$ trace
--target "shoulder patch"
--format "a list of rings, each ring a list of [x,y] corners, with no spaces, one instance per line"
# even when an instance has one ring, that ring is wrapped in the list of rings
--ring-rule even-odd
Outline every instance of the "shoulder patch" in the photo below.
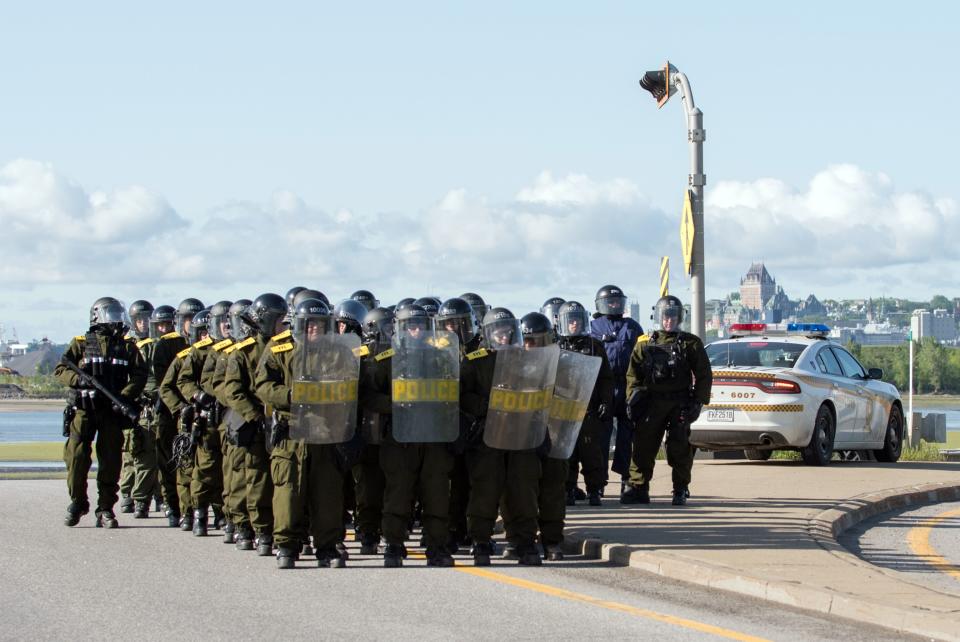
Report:
[[[195,343],[193,347],[198,348],[202,348],[211,345],[214,341],[209,337],[206,338]]]
[[[160,338],[163,339],[171,339],[175,338],[180,337],[179,333],[175,331],[172,331],[161,336]]]
[[[395,349],[391,348],[381,352],[375,356],[375,360],[379,362],[390,358],[395,355]]]
[[[275,341],[279,341],[287,338],[291,336],[291,331],[288,329],[271,337],[271,340]]]
[[[477,350],[466,354],[466,358],[470,361],[485,357],[489,355],[489,351],[485,348],[481,348]]]
[[[294,344],[290,342],[286,342],[271,347],[271,352],[277,354],[288,351],[292,350],[294,348]]]
[[[243,341],[236,344],[231,350],[232,351],[240,349],[255,344],[255,337],[249,337]]]
[[[186,357],[190,352],[192,348],[189,347],[185,349],[178,352],[176,356],[181,359]]]
[[[649,335],[645,334],[641,334],[637,339],[637,343],[643,343],[648,342],[652,339]]]
[[[86,339],[85,335],[77,335],[73,338],[78,342],[82,342]]]
[[[151,338],[146,338],[136,342],[136,344],[135,344],[137,348],[141,348],[155,341]]]
[[[221,341],[220,341],[212,346],[212,349],[218,352],[227,348],[233,344],[233,340],[231,338],[227,338]]]
[[[362,357],[366,356],[370,354],[370,350],[368,346],[362,345],[352,350],[353,354],[358,357]]]

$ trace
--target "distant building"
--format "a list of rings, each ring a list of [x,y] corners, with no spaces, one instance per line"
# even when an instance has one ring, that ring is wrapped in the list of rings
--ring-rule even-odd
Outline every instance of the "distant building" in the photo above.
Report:
[[[914,310],[911,319],[911,330],[914,341],[919,341],[926,337],[930,337],[941,343],[952,343],[957,341],[957,323],[952,313],[944,309],[938,309],[931,311],[924,309]]]
[[[746,275],[740,280],[740,302],[743,307],[751,310],[760,311],[764,309],[769,299],[775,295],[777,290],[776,283],[762,262],[752,264]]]
[[[856,343],[861,345],[880,346],[891,346],[903,344],[907,339],[905,330],[886,324],[869,323],[863,326],[836,328],[831,329],[830,337],[841,343]]]

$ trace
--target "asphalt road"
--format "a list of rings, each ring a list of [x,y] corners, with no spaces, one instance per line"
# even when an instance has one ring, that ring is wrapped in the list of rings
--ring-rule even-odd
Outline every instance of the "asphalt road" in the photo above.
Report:
[[[278,571],[273,560],[220,543],[220,537],[198,538],[164,526],[165,519],[133,520],[131,515],[119,515],[121,529],[97,530],[91,513],[73,530],[61,524],[66,501],[64,481],[0,481],[0,623],[1,640],[97,639],[126,637],[223,640],[299,637],[353,639],[555,639],[564,640],[625,639],[642,634],[662,639],[901,640],[905,637],[886,630],[794,610],[742,596],[666,580],[656,576],[575,557],[540,568],[520,568],[514,563],[497,561],[488,569],[473,569],[467,557],[458,556],[458,569],[426,568],[423,559],[411,559],[403,569],[384,569],[380,557],[361,558],[351,541],[352,558],[345,569],[317,569],[306,557],[294,571]]]
[[[960,502],[927,505],[886,514],[865,521],[843,534],[839,542],[865,560],[875,565],[895,571],[908,581],[941,591],[960,596]]]

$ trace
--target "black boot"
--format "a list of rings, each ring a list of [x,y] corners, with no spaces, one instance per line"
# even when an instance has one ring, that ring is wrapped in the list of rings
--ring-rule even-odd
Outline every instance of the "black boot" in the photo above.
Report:
[[[679,506],[686,505],[688,499],[690,495],[688,488],[681,488],[673,490],[672,505]]]
[[[559,544],[553,544],[545,546],[545,559],[549,561],[560,561],[564,559],[564,554],[562,548]]]
[[[489,566],[491,562],[490,558],[493,553],[493,545],[489,540],[487,541],[474,543],[471,552],[474,558],[474,566]]]
[[[235,530],[234,526],[231,521],[226,521],[223,527],[223,537],[222,542],[226,544],[231,544],[235,543]]]
[[[566,506],[576,506],[576,489],[572,488],[567,491],[566,498]]]
[[[118,522],[112,510],[103,510],[101,511],[97,511],[96,518],[96,528],[118,528]]]
[[[380,538],[377,534],[371,534],[363,533],[361,540],[360,554],[365,555],[377,555]]]
[[[69,527],[72,527],[78,524],[81,517],[89,512],[89,506],[83,505],[77,502],[71,502],[68,507],[64,521],[64,524]]]
[[[531,566],[542,566],[542,558],[536,544],[526,544],[517,547],[518,562],[520,565]]]
[[[295,562],[299,557],[297,553],[294,549],[281,546],[277,550],[277,565],[278,569],[290,569],[295,568]]]
[[[519,559],[517,548],[516,544],[508,541],[505,545],[502,555],[502,559],[506,560],[515,561]]]
[[[621,504],[650,504],[649,486],[645,484],[640,486],[630,486],[621,494],[620,501]]]
[[[181,516],[179,511],[174,511],[169,508],[166,512],[166,516],[168,520],[168,527],[174,528],[180,526]]]
[[[317,559],[317,566],[321,568],[342,568],[346,566],[346,559],[338,548],[334,547],[325,549],[318,550],[316,555]]]
[[[120,502],[120,512],[126,514],[134,513],[135,508],[133,498],[129,496],[123,496]]]
[[[574,490],[576,500],[583,500],[587,498],[586,494],[582,489],[577,486]]]
[[[393,544],[387,544],[384,551],[384,567],[389,568],[396,568],[403,566],[404,549],[403,545]]]
[[[154,497],[154,512],[165,512],[166,508],[164,506],[161,496],[158,495]]]
[[[254,534],[251,528],[247,525],[236,528],[235,539],[236,547],[238,550],[245,551],[254,550]]]
[[[212,506],[213,522],[212,529],[223,529],[226,523],[226,519],[221,506],[214,505]]]
[[[134,508],[133,515],[135,519],[146,519],[148,516],[148,503],[139,501],[135,503]]]
[[[428,566],[443,567],[451,567],[455,566],[455,561],[443,545],[439,547],[428,547],[426,551],[427,563]]]
[[[186,508],[181,518],[179,526],[181,531],[187,532],[192,531],[193,527],[194,515],[192,509]]]
[[[592,491],[588,493],[589,505],[594,507],[602,506],[602,502],[601,497],[599,491]]]
[[[193,535],[199,537],[208,535],[208,508],[205,506],[195,508],[193,516]]]
[[[256,539],[257,556],[269,556],[273,554],[273,539],[272,534],[260,532]]]

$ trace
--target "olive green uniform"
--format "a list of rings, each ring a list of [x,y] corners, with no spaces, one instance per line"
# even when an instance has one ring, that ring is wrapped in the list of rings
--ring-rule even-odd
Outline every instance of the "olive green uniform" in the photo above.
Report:
[[[172,459],[172,444],[177,431],[176,422],[169,408],[160,397],[160,386],[170,366],[176,358],[176,355],[187,347],[187,341],[177,332],[171,332],[161,336],[156,342],[148,366],[148,378],[144,392],[153,410],[152,428],[156,439],[156,455],[162,496],[171,516],[180,516],[181,512],[177,488],[177,472]]]
[[[96,513],[111,511],[118,499],[120,473],[122,464],[123,429],[129,428],[129,421],[112,410],[112,404],[103,395],[97,393],[95,410],[75,409],[69,425],[69,434],[64,447],[68,492],[74,505],[81,513],[90,509],[87,491],[87,478],[90,467],[94,438],[98,463],[97,482],[98,494]],[[86,341],[96,340],[101,354],[108,361],[115,359],[126,364],[107,365],[107,374],[97,379],[124,401],[134,404],[146,382],[147,372],[142,356],[133,344],[120,337],[113,337],[97,332],[73,338],[63,357],[85,370],[84,354]],[[76,391],[80,383],[80,376],[59,363],[54,371],[55,378]]]
[[[692,401],[704,404],[709,403],[712,380],[712,371],[702,341],[695,335],[684,332],[670,333],[659,331],[649,335],[641,335],[638,339],[630,359],[626,377],[626,398],[630,400],[635,392],[640,392],[641,400],[637,407],[643,409],[638,419],[635,415],[635,430],[630,469],[629,484],[634,487],[649,485],[665,431],[669,431],[666,443],[667,460],[672,470],[673,491],[686,490],[690,482],[694,451],[689,442],[690,426],[679,422],[681,410]]]
[[[181,424],[181,412],[191,404],[184,398],[176,384],[185,361],[192,349],[186,347],[176,355],[159,386],[159,394],[161,399],[174,418],[179,432],[183,432],[190,428]],[[190,486],[194,465],[193,457],[184,457],[178,463],[175,470],[177,493],[180,508],[185,521],[192,524],[192,512],[195,507],[190,491]]]
[[[275,336],[259,363],[254,379],[258,396],[278,413],[282,427],[270,453],[270,471],[273,481],[273,536],[277,547],[298,553],[308,534],[312,535],[317,557],[336,555],[334,548],[344,540],[343,513],[343,470],[339,464],[335,444],[307,444],[301,439],[290,439],[289,434],[289,422],[291,409],[292,363],[299,346],[292,342],[288,331]]]
[[[468,531],[475,544],[487,544],[491,539],[501,496],[504,500],[504,509],[511,515],[517,547],[534,547],[537,529],[539,483],[542,473],[540,458],[535,450],[509,451],[491,448],[482,442],[482,430],[467,447],[466,458],[470,480],[470,496],[467,508]],[[461,369],[460,403],[462,412],[481,421],[486,418],[497,353],[481,349],[467,355]]]
[[[227,395],[224,390],[224,383],[229,352],[236,343],[231,339],[226,339],[212,346],[212,351],[217,352],[214,363],[206,362],[201,377],[201,384],[207,392],[212,392],[217,398],[218,402],[223,408],[223,417],[220,424],[221,442],[223,457],[223,509],[228,522],[227,533],[232,532],[233,526],[239,524],[249,524],[249,515],[246,505],[246,488],[244,451],[237,448],[228,436],[226,414],[229,407]],[[226,537],[225,542],[230,543]]]
[[[247,424],[256,425],[249,444],[236,444],[234,459],[234,474],[240,474],[237,458],[242,459],[242,471],[245,487],[246,514],[237,513],[235,524],[239,530],[245,527],[253,529],[259,537],[272,535],[273,523],[272,496],[274,491],[270,473],[270,460],[267,452],[263,424],[265,417],[264,407],[254,390],[254,377],[258,363],[269,340],[258,334],[233,345],[227,357],[223,388],[224,398],[227,406],[242,417]]]
[[[193,472],[190,483],[190,493],[195,507],[200,508],[214,506],[218,510],[222,505],[223,483],[221,437],[215,417],[219,416],[215,405],[204,413],[205,429],[195,454]],[[203,389],[202,384],[203,368],[208,360],[213,363],[217,354],[212,348],[213,340],[208,337],[193,345],[191,351],[184,361],[176,382],[181,395],[186,399],[193,400],[202,394],[215,395]]]
[[[152,424],[153,408],[149,396],[144,391],[139,401],[146,408],[136,426],[125,432],[125,445],[129,449],[124,455],[124,473],[131,476],[128,482],[121,478],[121,489],[124,494],[128,494],[134,502],[149,505],[150,500],[161,496],[157,458],[156,439]],[[142,356],[149,375],[149,369],[156,343],[155,339],[145,338],[135,343]],[[125,483],[130,483],[129,490],[125,490]],[[129,470],[125,463],[129,460]]]

